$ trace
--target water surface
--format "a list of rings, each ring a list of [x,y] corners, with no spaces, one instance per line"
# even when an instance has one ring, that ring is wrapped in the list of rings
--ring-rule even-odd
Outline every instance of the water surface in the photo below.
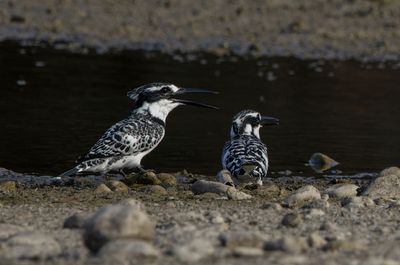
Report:
[[[220,155],[223,144],[227,140],[232,116],[242,109],[251,108],[281,120],[281,126],[264,128],[261,134],[264,141],[269,147],[271,172],[290,170],[307,174],[312,172],[302,164],[315,152],[327,153],[342,164],[337,168],[347,174],[362,172],[376,172],[387,166],[400,163],[400,88],[400,70],[380,69],[366,69],[356,62],[329,62],[303,61],[290,58],[238,59],[221,60],[215,57],[201,55],[197,58],[128,52],[101,55],[91,54],[77,54],[45,48],[31,47],[21,47],[13,43],[1,43],[0,48],[0,125],[0,166],[22,172],[33,172],[41,174],[57,174],[73,166],[76,158],[90,148],[109,126],[125,117],[132,107],[132,102],[126,96],[127,91],[139,85],[155,81],[170,82],[183,86],[205,88],[220,91],[220,95],[194,95],[189,98],[220,106],[221,111],[182,107],[170,114],[167,121],[167,134],[160,146],[143,160],[144,167],[164,171],[177,171],[185,168],[193,172],[212,174],[220,169]]]

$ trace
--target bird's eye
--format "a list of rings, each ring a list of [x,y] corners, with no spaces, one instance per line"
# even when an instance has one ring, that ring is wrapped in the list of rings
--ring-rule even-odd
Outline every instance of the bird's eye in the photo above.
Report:
[[[160,90],[164,93],[166,93],[170,91],[169,87],[164,87]]]

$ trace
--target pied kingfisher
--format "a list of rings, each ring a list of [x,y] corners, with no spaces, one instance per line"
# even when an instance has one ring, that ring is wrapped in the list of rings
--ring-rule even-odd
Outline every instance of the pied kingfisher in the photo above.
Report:
[[[141,166],[141,159],[149,153],[160,143],[164,136],[165,132],[165,124],[168,114],[175,108],[181,105],[190,105],[215,109],[216,107],[187,100],[179,99],[175,98],[176,95],[193,92],[218,93],[213,91],[191,88],[184,88],[178,87],[172,84],[160,83],[151,83],[137,88],[128,92],[127,96],[134,101],[134,108],[126,119],[118,122],[108,129],[105,133],[89,151],[88,153],[82,156],[76,161],[77,165],[73,168],[63,173],[59,177],[68,176],[81,173],[96,173],[119,172],[124,175],[130,171],[137,170],[141,172],[146,172]]]
[[[243,110],[236,115],[233,119],[232,126],[230,132],[230,141],[227,142],[223,148],[222,161],[223,168],[228,170],[231,174],[235,183],[236,184],[248,175],[252,178],[256,178],[256,183],[262,186],[262,178],[267,176],[268,166],[267,148],[261,141],[259,131],[262,126],[267,125],[274,125],[279,124],[279,120],[271,117],[261,116],[258,112],[251,110]]]

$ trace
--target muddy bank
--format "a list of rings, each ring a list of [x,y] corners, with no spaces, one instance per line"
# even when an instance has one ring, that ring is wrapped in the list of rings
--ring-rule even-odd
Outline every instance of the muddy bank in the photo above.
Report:
[[[169,52],[177,51],[190,52],[204,51],[222,55],[234,53],[258,56],[295,56],[301,58],[353,59],[364,60],[399,60],[400,50],[399,46],[400,34],[398,30],[400,23],[400,2],[388,0],[350,1],[345,0],[327,1],[291,1],[287,0],[261,1],[232,1],[228,0],[186,1],[179,0],[151,1],[60,1],[42,0],[38,1],[22,0],[17,1],[9,0],[0,2],[0,40],[12,39],[30,43],[46,42],[59,48],[83,51],[89,47],[101,52],[113,49],[142,49]]]
[[[102,184],[92,180],[71,182],[67,185],[45,184],[41,186],[27,184],[17,178],[6,182],[14,172],[1,170],[0,193],[0,264],[68,264],[134,264],[138,259],[143,264],[240,264],[248,262],[256,264],[399,264],[400,221],[400,169],[391,168],[381,172],[380,177],[373,179],[319,179],[290,176],[266,180],[263,187],[239,188],[250,196],[241,200],[234,200],[222,193],[214,192],[199,193],[192,186],[197,181],[212,180],[216,177],[195,175],[184,172],[173,174],[162,173],[124,179],[120,182],[107,178]]]

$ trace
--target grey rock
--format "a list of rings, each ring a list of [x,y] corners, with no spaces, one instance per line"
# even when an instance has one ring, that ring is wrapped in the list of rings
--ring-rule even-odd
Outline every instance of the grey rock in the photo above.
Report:
[[[338,184],[334,185],[325,190],[325,193],[329,195],[330,197],[342,199],[342,198],[353,197],[357,195],[358,186],[353,184]]]
[[[0,244],[0,258],[7,259],[45,259],[59,255],[61,253],[61,249],[58,243],[51,237],[47,235],[37,232],[22,232],[14,235],[4,242]]]
[[[299,253],[304,252],[309,248],[306,239],[302,237],[289,236],[285,236],[281,238],[281,239],[273,241],[269,241],[265,243],[264,248],[267,251],[282,251],[290,253]]]
[[[220,212],[216,211],[211,211],[207,213],[206,216],[209,219],[210,223],[215,224],[224,224],[225,222],[224,218],[223,217]]]
[[[386,173],[384,173],[379,177],[374,180],[367,188],[363,193],[364,196],[367,196],[373,199],[380,198],[386,199],[395,198],[400,198],[400,173],[399,175],[395,174],[389,174],[389,172],[395,171],[387,169]]]
[[[84,226],[84,233],[83,235],[86,246],[93,252],[97,252],[103,245],[112,240],[121,239],[153,240],[155,233],[155,224],[145,212],[135,205],[132,205],[128,203],[121,203],[123,204],[110,205],[103,207],[96,212],[92,217],[88,219]]]
[[[281,220],[282,225],[290,227],[296,227],[300,225],[303,221],[301,215],[297,213],[288,213],[283,217],[282,222]]]
[[[288,206],[288,207],[292,207],[300,205],[308,201],[311,201],[321,199],[321,195],[320,192],[316,188],[311,185],[307,185],[297,190],[290,195],[285,199],[284,204]]]
[[[63,226],[63,228],[73,228],[71,229],[78,228],[83,228],[84,224],[87,219],[89,215],[84,213],[76,213],[72,215],[65,219]]]
[[[179,245],[175,246],[172,250],[173,255],[176,256],[179,261],[184,262],[196,262],[211,256],[215,253],[215,248],[212,242],[209,240],[202,238],[196,238],[191,241],[183,245]]]
[[[98,253],[98,256],[103,262],[111,264],[141,264],[144,262],[148,262],[156,260],[160,255],[159,250],[149,243],[145,241],[122,239],[118,239],[120,240],[110,241],[102,247]]]

